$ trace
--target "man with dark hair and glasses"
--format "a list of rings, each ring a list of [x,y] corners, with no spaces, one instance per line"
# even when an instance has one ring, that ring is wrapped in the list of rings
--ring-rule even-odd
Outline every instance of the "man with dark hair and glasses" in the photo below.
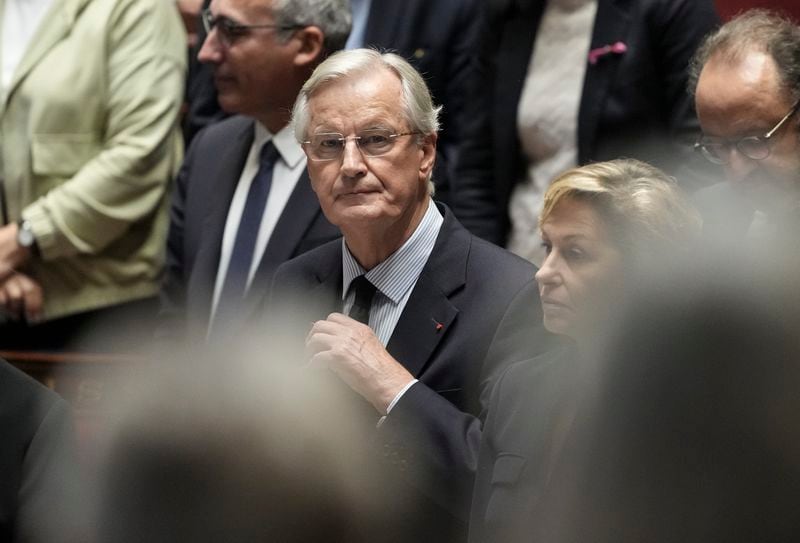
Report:
[[[705,230],[712,236],[723,240],[773,239],[776,234],[786,233],[788,224],[796,225],[800,207],[800,120],[797,115],[800,104],[800,27],[780,15],[764,10],[751,10],[730,21],[708,37],[694,57],[690,82],[703,135],[694,148],[710,161],[722,166],[727,182],[698,192],[697,201],[705,219]]]
[[[162,292],[162,308],[159,335],[170,340],[224,339],[240,325],[267,294],[274,269],[282,262],[341,235],[322,213],[307,176],[305,155],[288,127],[291,107],[301,87],[317,65],[329,54],[343,47],[350,32],[351,18],[347,0],[213,0],[201,16],[207,35],[197,59],[211,66],[221,107],[234,116],[208,127],[193,139],[178,177],[172,203],[167,252],[167,272]]]
[[[411,488],[411,498],[390,509],[392,517],[367,541],[464,541],[481,426],[482,401],[496,376],[507,364],[544,349],[534,265],[470,234],[456,219],[450,209],[433,201],[431,180],[438,138],[439,112],[421,75],[399,55],[355,48],[332,56],[319,66],[303,87],[293,109],[293,129],[307,156],[312,186],[328,219],[342,230],[343,239],[330,242],[282,265],[276,272],[266,316],[272,333],[297,346],[297,359],[308,361],[313,375],[333,376],[333,384],[354,398],[365,418],[363,424],[378,425],[375,440],[379,457],[388,461],[382,473],[398,475],[400,488]],[[391,478],[377,502],[398,492]]]

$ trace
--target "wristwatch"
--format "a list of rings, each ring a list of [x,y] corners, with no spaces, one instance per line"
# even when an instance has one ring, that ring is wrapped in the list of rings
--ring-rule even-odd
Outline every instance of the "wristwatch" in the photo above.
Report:
[[[22,247],[29,249],[35,254],[37,251],[36,239],[33,232],[29,221],[23,219],[18,222],[18,230],[16,239],[18,244]]]

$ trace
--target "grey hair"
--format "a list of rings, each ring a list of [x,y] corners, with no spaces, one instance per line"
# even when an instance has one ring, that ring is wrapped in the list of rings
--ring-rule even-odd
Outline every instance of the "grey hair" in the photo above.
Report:
[[[303,86],[294,105],[292,113],[292,125],[296,139],[300,142],[306,140],[309,120],[308,103],[310,98],[323,87],[333,82],[359,74],[370,73],[377,69],[387,69],[399,78],[402,90],[402,103],[403,115],[411,130],[420,133],[416,143],[421,144],[424,138],[437,133],[439,129],[439,116],[442,106],[434,106],[431,94],[421,74],[407,61],[398,55],[390,52],[382,52],[372,49],[356,49],[335,53],[318,66]],[[429,179],[429,193],[433,194],[433,184]]]
[[[351,31],[352,19],[350,0],[273,0],[272,9],[276,24],[289,27],[296,26],[316,26],[324,33],[324,54],[328,55],[343,49]],[[277,34],[279,39],[286,40],[290,37],[293,31],[285,30]]]
[[[758,51],[769,54],[774,61],[778,71],[783,91],[794,101],[800,99],[800,27],[788,18],[774,11],[763,9],[752,9],[739,15],[706,37],[691,61],[689,75],[689,92],[694,96],[702,69],[711,58],[719,55],[721,60],[731,62],[739,61],[747,52]]]

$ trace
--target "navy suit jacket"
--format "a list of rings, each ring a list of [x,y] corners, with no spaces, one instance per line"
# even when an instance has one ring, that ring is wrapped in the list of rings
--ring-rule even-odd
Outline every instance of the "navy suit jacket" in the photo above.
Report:
[[[229,208],[254,136],[254,120],[240,116],[235,116],[210,126],[196,136],[190,147],[178,176],[172,200],[167,250],[166,275],[162,290],[159,335],[166,338],[203,337],[208,326],[225,225]],[[269,290],[274,270],[282,263],[310,249],[340,236],[339,230],[328,222],[322,213],[316,196],[311,187],[307,172],[303,172],[273,231],[247,295],[242,310],[243,319],[252,313]]]
[[[650,162],[676,176],[680,184],[691,189],[710,183],[713,179],[705,180],[710,171],[703,160],[692,153],[691,146],[700,133],[692,98],[687,92],[688,70],[690,59],[706,34],[719,23],[712,0],[599,0],[589,50],[620,42],[627,46],[626,53],[601,55],[596,64],[588,64],[580,102],[578,120],[578,164],[627,157],[631,157]],[[514,185],[523,178],[526,161],[522,154],[517,133],[517,110],[546,0],[494,0],[490,11],[489,36],[485,41],[486,55],[490,55],[494,82],[493,130],[496,191],[502,213],[506,214]],[[502,229],[506,232],[510,225],[507,215]]]
[[[416,509],[404,527],[413,525],[419,532],[398,540],[463,541],[481,432],[480,418],[493,379],[508,364],[544,350],[546,343],[533,265],[469,233],[443,205],[444,221],[435,245],[387,345],[387,351],[420,381],[406,392],[379,430],[376,444],[389,463],[403,471],[414,485]],[[284,319],[287,306],[295,310],[294,342],[300,346],[311,322],[326,317],[331,311],[341,311],[342,267],[341,240],[324,245],[282,265],[275,274],[271,299],[267,311]],[[293,336],[291,332],[280,334],[285,338]]]

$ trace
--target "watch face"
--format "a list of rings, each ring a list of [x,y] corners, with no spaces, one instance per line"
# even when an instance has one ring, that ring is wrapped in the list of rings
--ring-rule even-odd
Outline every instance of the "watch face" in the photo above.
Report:
[[[17,241],[21,247],[31,247],[35,242],[35,238],[33,234],[30,229],[23,225],[19,227],[17,238]]]

